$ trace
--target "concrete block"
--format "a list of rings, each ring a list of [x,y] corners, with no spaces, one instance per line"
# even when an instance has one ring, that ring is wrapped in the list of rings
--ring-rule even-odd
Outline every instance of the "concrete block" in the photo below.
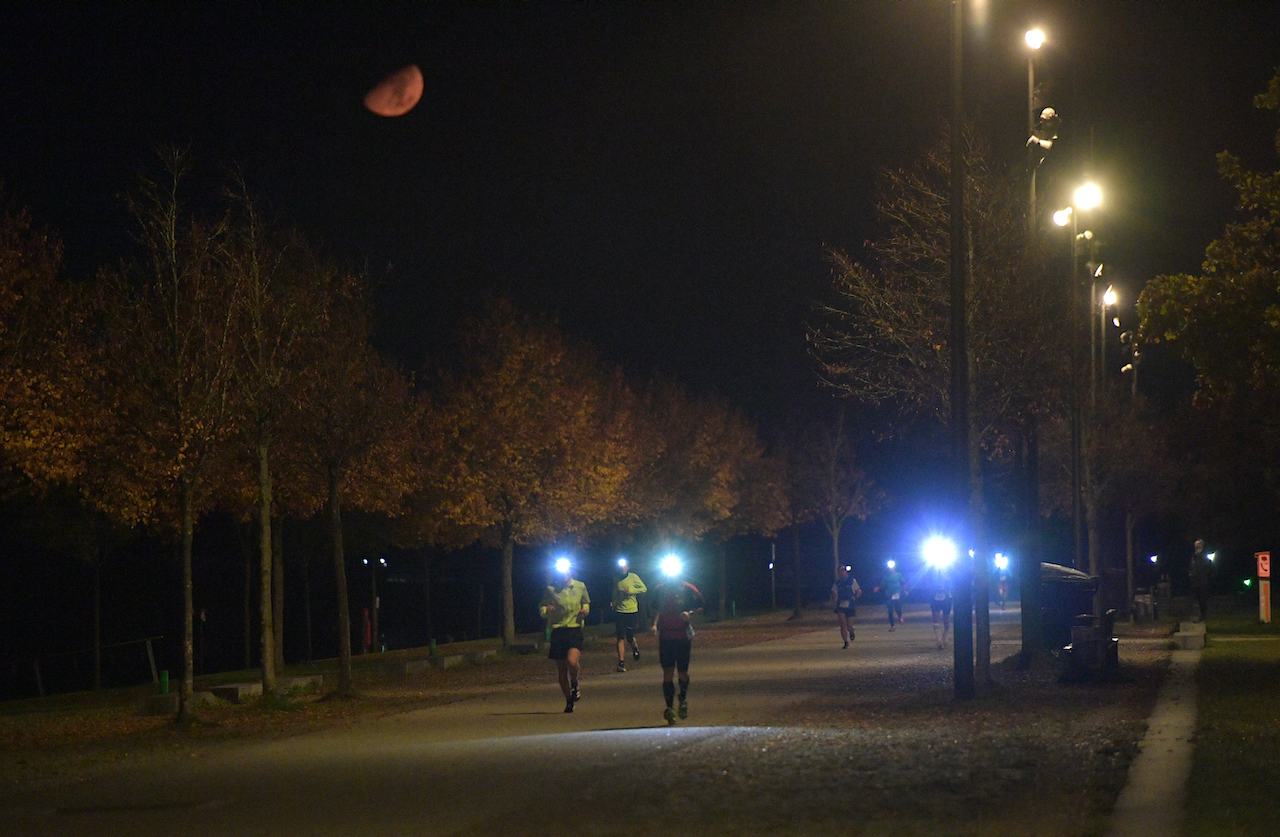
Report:
[[[1174,634],[1174,638],[1177,643],[1179,648],[1183,650],[1192,650],[1203,649],[1205,646],[1205,635],[1202,633],[1197,634],[1191,633],[1191,634],[1179,632]]]
[[[253,696],[262,696],[262,683],[260,682],[227,684],[211,687],[210,691],[217,697],[232,703],[241,703],[247,698]]]
[[[1178,634],[1205,636],[1206,632],[1206,625],[1202,622],[1179,622]]]
[[[461,664],[464,660],[464,656],[459,653],[454,655],[444,655],[428,658],[431,665],[436,668],[442,670],[452,668]]]
[[[491,659],[496,658],[497,654],[497,649],[486,649],[486,650],[471,652],[466,655],[468,660],[473,663],[479,664]]]
[[[544,643],[538,642],[530,643],[514,643],[509,647],[509,651],[514,654],[532,654],[537,653],[544,648]]]
[[[167,694],[148,695],[140,700],[139,714],[144,716],[167,715],[177,715],[179,708],[179,696],[175,691]]]

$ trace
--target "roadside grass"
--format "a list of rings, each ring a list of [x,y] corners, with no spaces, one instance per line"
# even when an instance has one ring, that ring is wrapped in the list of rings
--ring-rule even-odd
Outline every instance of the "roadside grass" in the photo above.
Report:
[[[1198,720],[1188,798],[1186,837],[1215,837],[1219,835],[1271,837],[1280,829],[1280,797],[1276,789],[1280,782],[1280,642],[1262,641],[1214,642],[1204,652],[1197,672]],[[1215,622],[1236,624],[1225,616],[1210,619],[1209,630],[1215,633]],[[1232,633],[1257,633],[1244,624]]]
[[[1272,636],[1280,638],[1280,622],[1264,623],[1260,621],[1256,601],[1250,606],[1246,603],[1232,603],[1233,606],[1215,608],[1212,604],[1206,626],[1208,634],[1252,636]]]

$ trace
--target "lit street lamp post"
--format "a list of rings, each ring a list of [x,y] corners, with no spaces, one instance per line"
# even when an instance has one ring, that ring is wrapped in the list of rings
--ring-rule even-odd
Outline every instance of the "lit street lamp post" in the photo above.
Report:
[[[1045,37],[1043,30],[1033,29],[1025,32],[1025,40],[1029,49],[1027,66],[1028,76],[1027,113],[1027,135],[1033,136],[1036,124],[1035,103],[1035,76],[1034,59],[1036,53],[1044,43]],[[1038,166],[1038,146],[1028,140],[1029,195],[1028,208],[1028,226],[1030,235],[1034,238],[1037,228],[1036,174]]]

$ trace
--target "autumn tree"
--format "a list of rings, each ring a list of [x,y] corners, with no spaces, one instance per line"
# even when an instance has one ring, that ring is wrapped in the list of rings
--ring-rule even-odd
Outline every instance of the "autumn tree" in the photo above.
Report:
[[[183,192],[189,164],[184,152],[171,149],[162,154],[163,172],[157,179],[144,179],[129,201],[138,226],[139,257],[136,261],[102,274],[99,310],[103,368],[96,409],[116,418],[113,433],[102,439],[92,458],[115,465],[97,474],[92,498],[113,517],[128,524],[157,519],[178,536],[181,571],[183,671],[180,692],[180,717],[188,716],[193,687],[192,541],[197,513],[209,502],[209,475],[216,458],[225,452],[232,406],[233,326],[236,288],[219,257],[226,230],[224,220],[201,221],[186,211]]]
[[[867,243],[865,263],[836,250],[831,255],[835,268],[829,299],[819,305],[807,338],[823,382],[864,403],[895,409],[904,417],[930,420],[945,425],[949,419],[950,353],[950,163],[945,140],[912,168],[884,172],[877,205],[885,232]],[[972,274],[967,303],[971,397],[969,482],[972,537],[981,555],[985,512],[981,456],[1007,457],[1016,449],[1020,433],[1046,411],[1059,408],[1064,399],[1067,294],[1045,281],[1044,259],[1036,246],[1029,247],[1019,190],[990,164],[991,153],[977,136],[967,131],[964,138],[967,231]],[[986,562],[975,563],[979,638],[979,669],[985,666]],[[1027,554],[1022,569],[1024,577],[1039,577],[1035,556]]]
[[[329,270],[318,285],[322,305],[317,308],[317,328],[309,332],[302,349],[293,443],[287,447],[324,493],[316,498],[328,521],[338,602],[339,674],[336,694],[348,697],[355,695],[351,667],[351,627],[343,527],[343,509],[349,507],[373,513],[398,514],[403,498],[416,488],[418,476],[412,454],[419,409],[408,378],[378,354],[369,342],[370,322],[363,278]]]
[[[453,531],[471,532],[501,553],[504,646],[514,642],[513,547],[549,543],[617,515],[624,502],[628,475],[627,416],[612,408],[618,403],[610,397],[609,378],[591,353],[567,340],[550,319],[518,311],[510,301],[496,300],[460,330],[458,366],[444,375],[437,414],[439,430],[448,440],[445,456],[433,479],[440,480],[444,515]]]

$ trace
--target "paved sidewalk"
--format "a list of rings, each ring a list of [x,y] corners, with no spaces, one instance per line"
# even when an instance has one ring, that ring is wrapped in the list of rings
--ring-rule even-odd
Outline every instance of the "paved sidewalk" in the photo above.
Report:
[[[1195,672],[1201,656],[1201,650],[1174,650],[1169,672],[1149,721],[1148,729],[1139,746],[1139,752],[1129,767],[1127,782],[1118,799],[1111,818],[1110,837],[1176,837],[1183,832],[1187,786],[1192,766],[1193,739],[1196,723],[1196,691]]]

